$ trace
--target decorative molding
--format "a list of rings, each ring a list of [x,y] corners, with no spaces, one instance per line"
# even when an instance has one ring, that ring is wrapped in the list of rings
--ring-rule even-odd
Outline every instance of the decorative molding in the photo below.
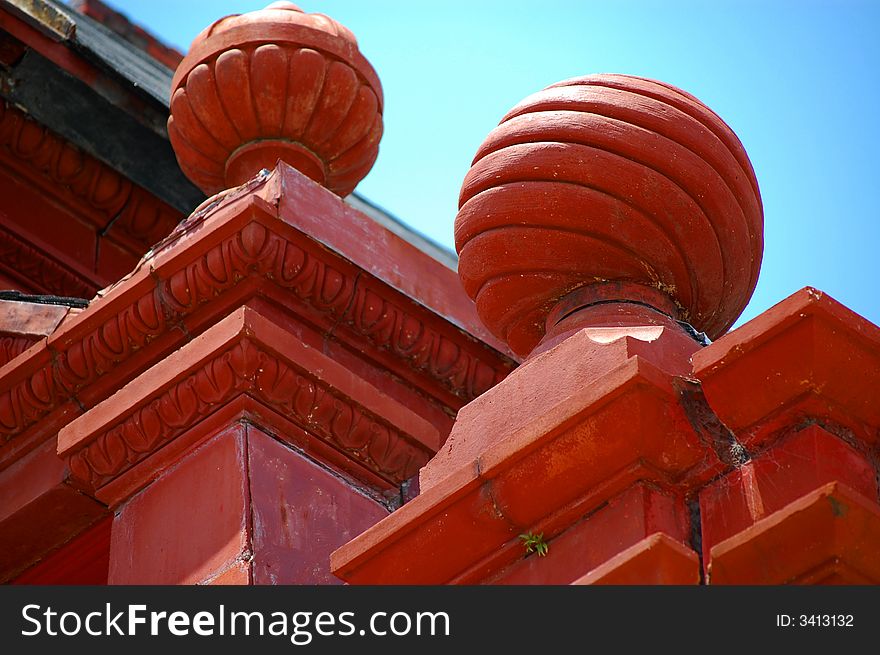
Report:
[[[186,314],[254,271],[296,294],[300,299],[366,338],[379,349],[389,352],[415,370],[425,373],[446,389],[466,402],[480,395],[506,376],[510,369],[499,370],[476,357],[459,343],[428,325],[424,320],[383,294],[375,282],[363,275],[348,275],[299,245],[288,240],[256,222],[251,222],[240,232],[204,254],[195,262],[168,278],[162,286],[162,296],[175,314]]]
[[[153,245],[170,234],[176,226],[185,216],[154,196],[148,191],[138,186],[132,185],[130,194],[123,208],[116,216],[108,231],[108,235],[118,240],[126,241],[129,248],[140,255]]]
[[[55,364],[56,375],[53,379],[63,390],[66,395],[73,396],[82,388],[96,381],[146,345],[166,329],[166,321],[158,295],[158,290],[154,290],[122,308],[97,328],[58,352]],[[0,414],[0,430],[3,430],[3,420]]]
[[[275,3],[264,9],[219,19],[196,36],[185,59],[178,65],[172,82],[168,136],[183,172],[208,196],[239,185],[282,160],[341,197],[349,195],[374,164],[383,130],[383,94],[377,74],[359,51],[355,37],[348,29],[323,14],[307,14],[291,3]]]
[[[169,388],[156,395],[70,455],[69,464],[73,477],[90,490],[96,490],[151,454],[237,396],[245,393],[270,406],[308,432],[324,440],[394,483],[399,484],[415,475],[432,454],[427,448],[371,413],[314,375],[281,359],[253,339],[244,338],[229,348],[223,350]]]
[[[370,287],[363,278],[358,278],[353,299],[343,319],[352,329],[370,339],[372,343],[381,349],[387,349],[397,357],[404,360],[414,369],[424,372],[454,394],[466,402],[474,399],[502,380],[510,372],[510,368],[499,370],[474,356],[454,340],[431,328],[423,321],[400,306],[384,298]]]
[[[0,100],[0,151],[12,156],[19,168],[29,167],[32,173],[38,173],[53,185],[48,190],[57,197],[64,190],[68,191],[102,217],[104,224],[121,210],[131,190],[131,183],[117,172],[73,146],[4,100]]]
[[[23,240],[4,227],[0,225],[0,270],[18,280],[32,292],[44,293],[81,298],[91,298],[97,290],[95,283],[61,264],[42,251]]]
[[[0,444],[4,443],[42,419],[65,401],[68,397],[62,395],[53,375],[53,371],[50,361],[28,375],[20,381],[11,385],[8,390],[0,394]]]
[[[602,74],[564,80],[529,96],[516,105],[486,137],[463,181],[455,225],[455,240],[461,281],[487,328],[520,355],[528,355],[544,337],[547,320],[571,292],[602,283],[604,295],[615,284],[612,300],[643,302],[649,292],[654,307],[692,325],[714,339],[725,333],[744,309],[756,286],[763,248],[763,212],[757,182],[743,145],[722,119],[692,95],[664,83],[628,75]]]
[[[5,164],[24,176],[43,191],[58,199],[64,204],[73,206],[99,230],[107,229],[137,256],[162,238],[168,235],[183,217],[180,213],[102,162],[85,153],[4,100],[0,98],[0,156]]]
[[[291,292],[315,311],[330,316],[337,330],[344,325],[356,337],[366,338],[375,349],[391,355],[419,377],[427,377],[442,390],[459,398],[462,404],[481,394],[506,376],[514,365],[441,319],[431,320],[426,309],[420,316],[418,304],[406,310],[403,299],[391,299],[398,294],[367,275],[331,263],[337,256],[303,238],[296,243],[262,224],[283,225],[275,217],[256,208],[240,228],[183,265],[172,258],[144,260],[154,266],[151,276],[156,285],[135,298],[128,287],[145,282],[136,270],[132,280],[123,280],[105,299],[86,310],[63,338],[56,338],[51,346],[55,354],[51,361],[0,395],[0,437],[7,441],[52,411],[58,401],[62,402],[105,377],[148,343],[247,278],[261,278]],[[163,258],[174,241],[170,241],[153,256]],[[77,326],[89,319],[94,327],[87,331]],[[32,388],[42,389],[35,399]]]
[[[38,338],[33,337],[13,336],[0,333],[0,366],[4,365],[26,350],[36,342]]]

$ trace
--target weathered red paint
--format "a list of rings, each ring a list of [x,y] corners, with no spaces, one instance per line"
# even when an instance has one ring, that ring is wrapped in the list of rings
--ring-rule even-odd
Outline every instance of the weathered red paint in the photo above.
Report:
[[[819,421],[841,426],[866,446],[877,444],[880,416],[880,329],[817,289],[805,287],[694,356],[694,374],[699,380],[712,407],[719,417],[750,448],[758,450],[773,440],[781,431]]]
[[[877,473],[867,453],[860,452],[837,437],[816,425],[812,425],[783,439],[741,467],[700,491],[703,547],[708,553],[715,544],[740,532],[806,494],[828,483],[841,482],[867,498],[878,498]]]
[[[608,561],[572,583],[578,585],[643,585],[648,584],[681,585],[694,585],[700,582],[698,554],[678,541],[661,532],[652,535],[624,550]]]
[[[221,18],[199,34],[175,74],[172,84],[171,115],[168,121],[168,133],[183,171],[208,195],[246,182],[264,168],[271,170],[280,159],[341,196],[348,195],[373,166],[382,132],[383,95],[378,76],[358,49],[356,39],[348,29],[322,14],[307,14],[291,3],[277,2],[262,10]]]
[[[288,338],[288,333],[245,306],[213,326],[108,399],[62,429],[58,437],[59,453],[68,460],[73,479],[85,490],[112,507],[148,483],[158,472],[174,465],[175,457],[203,438],[202,431],[190,428],[244,394],[287,418],[330,447],[328,463],[344,470],[365,468],[378,478],[382,490],[407,481],[440,445],[440,436],[434,426],[314,349]]]
[[[426,458],[441,444],[451,424],[450,416],[464,401],[503,378],[513,363],[463,330],[462,324],[478,332],[471,307],[453,285],[453,272],[437,272],[437,278],[451,283],[440,290],[409,282],[401,272],[440,269],[441,265],[391,233],[386,233],[334,196],[283,165],[275,176],[201,214],[155,250],[145,264],[93,301],[87,310],[74,310],[50,334],[1,371],[5,389],[0,395],[0,426],[8,437],[0,451],[7,466],[39,447],[55,448],[55,436],[61,429],[63,445],[72,434],[100,436],[141,409],[143,403],[160,397],[230,340],[218,339],[225,319],[243,308],[275,327],[261,342],[264,351],[292,353],[304,372],[316,372],[337,393],[346,394],[391,429],[414,435]],[[245,416],[260,421],[349,481],[390,494],[390,475],[400,463],[388,443],[376,445],[389,467],[385,473],[296,423],[296,416],[265,402],[266,386],[233,392],[217,412],[168,413],[167,399],[160,416],[174,424],[173,437],[156,453],[123,461],[123,467],[95,488],[78,475],[69,480],[66,468],[39,493],[50,493],[59,482],[67,489],[72,482],[103,503],[118,506],[174,466],[211,433]],[[320,244],[293,226],[298,222],[308,227],[316,206],[340,234],[349,223],[354,235],[372,235],[386,243],[397,258],[368,258],[356,252],[355,239],[333,237],[334,229],[315,230]],[[36,510],[25,521],[32,532],[50,534]],[[264,332],[260,326],[232,332],[258,342]],[[120,443],[110,440],[103,465],[118,459]],[[283,190],[300,190],[297,202],[287,202]],[[17,559],[11,571],[34,561]],[[70,488],[71,497],[95,502]],[[329,417],[316,417],[317,424],[328,425]],[[32,396],[32,389],[41,389],[41,401]],[[88,419],[72,420],[85,409]],[[26,548],[36,558],[43,551]]]
[[[329,552],[388,513],[387,509],[375,499],[278,442],[274,437],[251,424],[235,423],[187,455],[178,465],[158,474],[158,478],[119,508],[114,519],[109,582],[123,584],[182,584],[204,582],[218,584],[316,584],[339,583],[328,571]]]
[[[248,492],[246,426],[238,424],[225,430],[193,452],[118,509],[114,518],[110,555],[109,582],[113,584],[193,584],[208,580],[235,562],[249,558],[250,530]]]
[[[632,484],[646,479],[668,487],[689,483],[687,475],[718,464],[714,453],[697,439],[676,400],[670,377],[636,356],[589,384],[570,385],[540,366],[546,355],[527,363],[517,371],[535,370],[533,381],[544,387],[553,384],[562,401],[510,433],[504,423],[494,426],[495,437],[471,459],[459,462],[452,454],[444,460],[449,466],[427,484],[423,474],[421,495],[332,555],[333,570],[349,582],[429,583],[478,582],[524,555],[517,535],[526,532],[542,532],[549,540]],[[513,383],[513,393],[522,398],[536,388]],[[450,539],[466,540],[468,549],[449,548]],[[556,347],[577,349],[577,335]],[[455,444],[448,444],[441,452],[454,451]]]
[[[569,584],[600,567],[620,553],[651,535],[662,534],[684,546],[690,539],[689,523],[683,498],[657,490],[644,484],[636,484],[609,500],[607,505],[582,519],[548,542],[554,557],[531,555],[518,561],[487,581],[493,584]]]
[[[761,258],[762,214],[757,184],[742,146],[724,122],[692,96],[662,83],[614,74],[576,78],[545,89],[516,106],[482,145],[463,186],[456,235],[466,296],[451,270],[340,200],[372,166],[382,127],[382,88],[351,34],[335,21],[278,4],[260,12],[220,20],[200,35],[177,75],[170,131],[186,170],[211,193],[231,185],[183,220],[109,166],[84,155],[10,105],[0,104],[1,279],[27,290],[89,294],[110,282],[86,310],[39,310],[20,304],[0,318],[0,578],[17,582],[314,583],[424,583],[674,584],[880,582],[876,450],[880,418],[880,330],[810,287],[706,347],[677,318],[719,337],[734,320],[754,289]],[[1,56],[11,61],[33,47],[93,85],[102,78],[87,63],[0,9],[0,25],[16,35]],[[543,534],[548,556],[526,556],[520,534]],[[525,358],[517,370],[505,344]]]
[[[599,281],[619,281],[644,285],[667,294],[678,305],[678,316],[714,337],[724,333],[742,311],[756,284],[762,251],[762,208],[755,177],[742,145],[724,121],[692,96],[660,82],[621,75],[597,75],[563,81],[528,97],[507,114],[479,148],[461,189],[455,233],[461,279],[486,325],[518,354],[527,354],[542,337],[545,315],[564,294]]]
[[[674,392],[670,387],[671,375],[685,375],[687,370],[687,358],[699,345],[668,318],[646,307],[627,304],[591,306],[581,312],[580,328],[549,350],[534,357],[493,388],[461,409],[446,445],[420,473],[420,485],[423,492],[460,467],[481,456],[492,447],[519,434],[536,436],[573,420],[587,405],[585,399],[601,397],[607,388],[615,388],[616,380],[629,376],[628,370],[650,371],[666,382],[658,383],[672,399]],[[671,435],[681,430],[673,423],[667,440],[669,449],[681,448]],[[633,420],[625,419],[627,409],[619,408],[622,433]],[[651,450],[653,430],[649,427],[642,442]],[[693,463],[700,459],[699,454],[683,457]],[[682,434],[690,432],[690,428],[681,428]],[[678,421],[686,425],[682,416]]]
[[[253,529],[252,546],[254,554],[252,566],[254,584],[338,584],[342,582],[329,571],[329,556],[331,552],[387,515],[389,510],[362,490],[298,454],[252,425],[248,429],[249,474]]]
[[[0,368],[22,353],[35,343],[53,332],[61,321],[69,312],[69,307],[59,305],[39,304],[30,302],[6,300],[0,300]]]
[[[843,484],[834,481],[789,504],[745,530],[712,547],[709,570],[710,582],[714,584],[778,584],[795,583],[880,584],[880,560],[877,556],[877,545],[880,541],[880,507],[874,498],[867,498]]]

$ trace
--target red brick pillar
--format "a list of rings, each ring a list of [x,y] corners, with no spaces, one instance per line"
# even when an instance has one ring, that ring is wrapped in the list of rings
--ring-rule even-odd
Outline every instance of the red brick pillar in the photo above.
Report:
[[[307,14],[288,3],[274,3],[265,10],[221,19],[199,35],[174,77],[168,131],[183,171],[212,197],[146,253],[133,271],[104,290],[80,312],[71,312],[2,369],[0,432],[6,441],[0,456],[0,523],[9,528],[0,548],[0,580],[102,583],[109,582],[176,582],[331,583],[328,554],[416,493],[418,471],[441,446],[460,407],[505,377],[516,364],[480,323],[452,268],[407,239],[342,200],[373,166],[382,130],[382,93],[378,78],[347,29],[325,16]],[[88,568],[89,576],[69,575]]]
[[[346,28],[323,15],[307,14],[290,3],[275,3],[264,10],[219,19],[199,35],[174,75],[168,133],[183,171],[207,194],[218,194],[185,221],[109,297],[132,296],[138,306],[107,330],[99,326],[80,367],[90,372],[94,351],[112,362],[113,348],[147,324],[171,344],[170,332],[185,336],[184,344],[167,357],[143,363],[142,372],[61,430],[57,444],[79,489],[114,510],[109,559],[109,583],[334,583],[328,568],[329,552],[380,519],[399,500],[400,486],[426,458],[424,441],[437,444],[437,429],[314,345],[326,339],[325,317],[289,317],[261,298],[255,287],[267,284],[251,275],[262,266],[268,281],[288,282],[305,268],[320,266],[276,232],[282,221],[270,213],[287,200],[283,187],[273,208],[254,192],[267,180],[261,169],[273,169],[280,159],[340,196],[348,195],[373,165],[382,131],[382,92],[378,77]],[[322,269],[324,278],[311,283],[310,292],[319,294],[335,282],[347,290],[347,278],[334,270]],[[339,208],[319,195],[310,212]],[[197,319],[184,315],[209,304]],[[214,299],[238,284],[221,303]]]
[[[704,561],[708,578],[712,584],[770,584],[797,583],[880,584],[880,505],[878,501],[877,447],[880,422],[880,329],[816,289],[805,288],[694,356],[694,368],[711,405],[719,417],[751,454],[751,460],[700,491]]]
[[[119,507],[114,518],[110,554],[109,583],[114,584],[169,584],[210,582],[216,584],[324,584],[338,582],[327,569],[328,553],[388,514],[387,507],[280,442],[260,428],[243,421],[219,431]]]
[[[333,554],[333,571],[351,583],[697,583],[701,581],[697,490],[743,458],[739,445],[718,428],[691,374],[690,357],[701,349],[700,329],[714,338],[728,329],[745,305],[756,283],[762,247],[762,212],[755,179],[744,150],[731,129],[696,99],[665,84],[625,76],[601,75],[564,81],[527,98],[508,113],[479,149],[463,185],[455,230],[461,280],[486,326],[526,360],[502,382],[460,410],[448,442],[420,472],[421,495]]]
[[[323,440],[323,434],[340,433],[338,422],[347,416],[367,432],[380,429],[382,412],[393,412],[396,419],[408,418],[407,410],[371,387],[358,382],[342,366],[294,340],[289,333],[246,306],[228,316],[61,430],[58,445],[79,488],[114,510],[108,582],[125,584],[223,582],[252,583],[334,583],[328,568],[329,553],[386,514],[398,498],[380,491],[391,486]],[[409,424],[428,426],[415,417],[409,417]]]

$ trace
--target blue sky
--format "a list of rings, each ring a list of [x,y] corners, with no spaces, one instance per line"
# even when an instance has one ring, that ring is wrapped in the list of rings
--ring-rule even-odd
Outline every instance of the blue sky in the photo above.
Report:
[[[751,159],[760,185],[765,211],[765,255],[757,289],[741,320],[749,319],[805,285],[816,286],[875,323],[880,323],[880,106],[880,2],[873,0],[658,1],[507,1],[301,0],[303,10],[328,14],[351,29],[382,81],[386,101],[384,134],[377,163],[357,191],[426,235],[450,248],[459,187],[479,144],[511,106],[527,95],[564,78],[599,72],[627,73],[661,79],[691,92],[716,111],[736,131]],[[184,51],[197,33],[217,17],[262,8],[269,0],[104,0],[164,40]]]

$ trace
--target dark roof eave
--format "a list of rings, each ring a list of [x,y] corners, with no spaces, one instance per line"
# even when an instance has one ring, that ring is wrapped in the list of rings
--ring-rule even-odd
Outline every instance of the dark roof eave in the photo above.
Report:
[[[165,127],[173,71],[92,18],[79,13],[57,0],[6,0],[11,7],[30,24],[57,42],[75,51],[112,78],[118,87],[137,97],[148,111],[133,112],[112,85],[88,84],[60,68],[40,53],[29,51],[12,71],[13,85],[0,85],[0,94],[24,109],[36,119],[77,146],[119,171],[182,213],[188,214],[206,198],[181,172],[169,143]],[[453,251],[423,235],[374,203],[355,193],[345,199],[348,203],[451,269],[457,269],[457,257]]]

